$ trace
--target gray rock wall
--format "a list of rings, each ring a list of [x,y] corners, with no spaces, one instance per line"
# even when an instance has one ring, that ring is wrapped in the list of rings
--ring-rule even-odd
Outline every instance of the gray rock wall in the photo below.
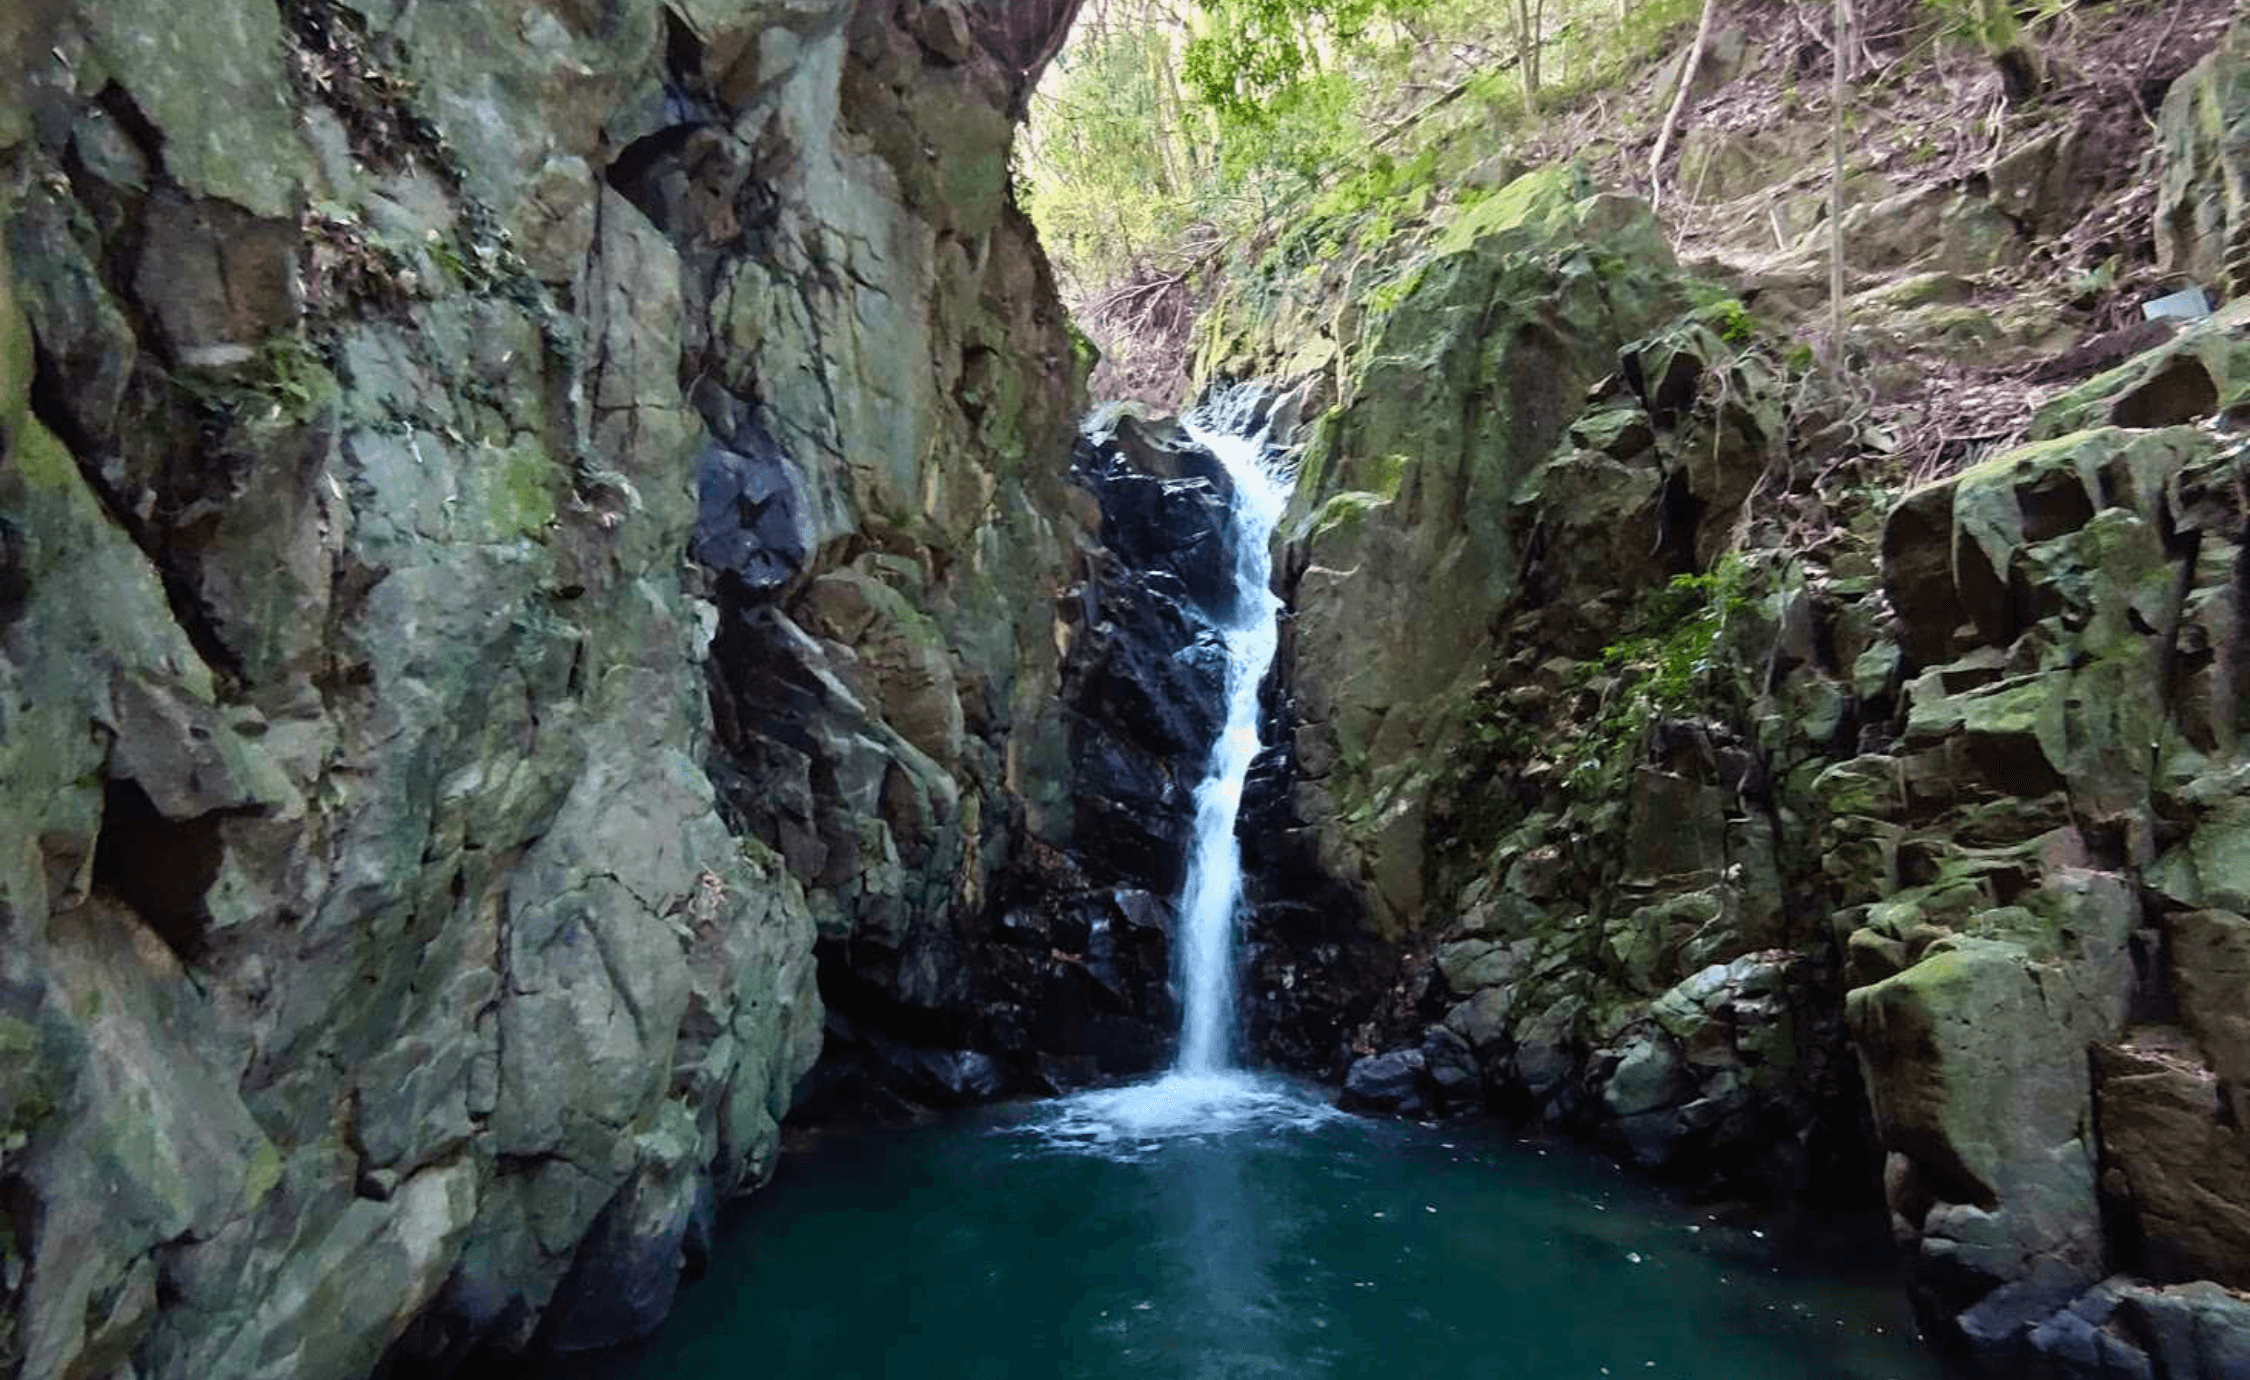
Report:
[[[1092,523],[1061,481],[1083,365],[1006,181],[1013,112],[1073,6],[1014,7],[1004,26],[952,2],[382,4],[379,0],[111,0],[13,9],[0,22],[0,218],[0,1212],[0,1375],[344,1378],[398,1358],[597,1345],[651,1326],[711,1205],[761,1184],[821,1034],[815,932],[899,947],[958,922],[1033,840],[1067,844],[1068,733],[1053,705],[1067,633],[1056,612]],[[745,714],[746,671],[706,652],[740,638],[791,690]]]

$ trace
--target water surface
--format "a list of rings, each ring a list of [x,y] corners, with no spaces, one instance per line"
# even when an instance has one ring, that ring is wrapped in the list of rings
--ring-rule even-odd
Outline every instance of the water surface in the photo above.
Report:
[[[1818,1278],[1778,1267],[1769,1241],[1672,1206],[1604,1164],[1461,1127],[1428,1127],[1343,1116],[1283,1085],[1223,1074],[992,1112],[904,1133],[831,1140],[794,1159],[722,1239],[708,1277],[690,1289],[654,1344],[601,1370],[607,1380],[716,1380],[720,1377],[971,1377],[977,1380],[1409,1376],[1595,1380],[1604,1375],[1696,1380],[1932,1380],[1941,1373],[1916,1345],[1895,1280]]]

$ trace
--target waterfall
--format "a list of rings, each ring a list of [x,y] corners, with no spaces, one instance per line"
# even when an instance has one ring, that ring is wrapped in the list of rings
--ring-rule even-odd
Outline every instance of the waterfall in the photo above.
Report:
[[[1280,599],[1271,591],[1270,541],[1295,481],[1295,456],[1271,441],[1296,429],[1296,398],[1247,385],[1213,396],[1180,421],[1185,432],[1216,459],[1232,484],[1225,535],[1233,554],[1231,599],[1216,614],[1225,659],[1224,718],[1195,795],[1195,818],[1173,942],[1173,964],[1182,1006],[1180,1042],[1172,1070],[1156,1081],[1080,1093],[1048,1105],[1031,1129],[1050,1145],[1127,1158],[1153,1152],[1167,1142],[1237,1132],[1268,1134],[1319,1126],[1340,1113],[1288,1080],[1241,1071],[1232,1064],[1238,915],[1242,902],[1242,865],[1237,826],[1245,785],[1259,746],[1259,689],[1277,654]]]
[[[1230,1036],[1234,1015],[1235,936],[1242,878],[1237,823],[1246,779],[1259,749],[1259,690],[1277,652],[1280,600],[1271,590],[1270,538],[1290,494],[1289,468],[1269,461],[1265,434],[1218,429],[1220,419],[1208,409],[1183,419],[1187,432],[1219,460],[1233,486],[1229,515],[1234,552],[1232,617],[1219,629],[1225,651],[1224,721],[1195,794],[1196,813],[1173,959],[1182,997],[1183,1015],[1175,1072],[1205,1076],[1230,1067]]]

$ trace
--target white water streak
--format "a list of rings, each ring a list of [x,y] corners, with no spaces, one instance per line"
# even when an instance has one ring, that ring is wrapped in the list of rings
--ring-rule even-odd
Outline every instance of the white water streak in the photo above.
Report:
[[[1159,1151],[1170,1142],[1242,1134],[1257,1136],[1312,1128],[1342,1115],[1322,1100],[1280,1079],[1231,1068],[1237,914],[1240,910],[1242,873],[1237,824],[1244,785],[1260,746],[1258,691],[1277,651],[1279,598],[1271,592],[1270,540],[1295,478],[1293,466],[1267,449],[1265,426],[1244,435],[1238,405],[1258,401],[1255,394],[1224,398],[1215,409],[1182,420],[1183,428],[1218,459],[1234,485],[1229,517],[1235,553],[1233,617],[1219,630],[1226,653],[1225,721],[1196,794],[1196,818],[1174,947],[1183,1008],[1181,1042],[1173,1070],[1154,1082],[1080,1093],[1049,1104],[1028,1131],[1049,1149],[1130,1160]]]
[[[1271,591],[1270,538],[1289,496],[1289,475],[1268,470],[1264,435],[1221,434],[1203,428],[1191,416],[1182,425],[1221,462],[1234,488],[1230,514],[1234,547],[1235,616],[1219,629],[1226,654],[1224,723],[1195,796],[1196,813],[1176,946],[1176,969],[1181,983],[1183,1020],[1175,1073],[1191,1076],[1209,1075],[1230,1068],[1236,961],[1236,919],[1241,899],[1241,855],[1236,830],[1243,791],[1252,762],[1259,751],[1259,689],[1277,651],[1279,598]]]

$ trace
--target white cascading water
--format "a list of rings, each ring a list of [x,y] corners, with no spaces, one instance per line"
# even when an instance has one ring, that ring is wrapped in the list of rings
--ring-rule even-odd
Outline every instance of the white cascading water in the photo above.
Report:
[[[1230,1067],[1230,1034],[1234,1015],[1235,919],[1241,898],[1242,869],[1237,824],[1247,775],[1260,748],[1259,690],[1277,652],[1280,600],[1271,590],[1270,538],[1289,496],[1288,475],[1274,473],[1265,462],[1265,435],[1216,434],[1189,418],[1187,432],[1221,462],[1234,488],[1230,514],[1234,544],[1235,615],[1220,630],[1226,654],[1223,725],[1212,749],[1206,775],[1195,791],[1196,815],[1174,953],[1184,1012],[1175,1072],[1188,1076],[1212,1075]]]
[[[1270,540],[1294,484],[1294,467],[1268,450],[1266,426],[1245,426],[1237,409],[1260,396],[1244,392],[1209,405],[1181,421],[1190,437],[1215,455],[1232,483],[1229,535],[1235,549],[1233,615],[1218,629],[1226,653],[1225,718],[1195,797],[1196,817],[1174,943],[1174,967],[1183,1009],[1180,1043],[1172,1071],[1154,1082],[1084,1093],[1052,1103],[1030,1129],[1050,1146],[1129,1158],[1153,1152],[1170,1139],[1315,1125],[1339,1114],[1284,1081],[1239,1070],[1232,1064],[1231,1035],[1235,1018],[1236,916],[1241,904],[1242,867],[1237,825],[1246,780],[1259,748],[1259,689],[1277,654],[1279,599],[1271,590]]]

